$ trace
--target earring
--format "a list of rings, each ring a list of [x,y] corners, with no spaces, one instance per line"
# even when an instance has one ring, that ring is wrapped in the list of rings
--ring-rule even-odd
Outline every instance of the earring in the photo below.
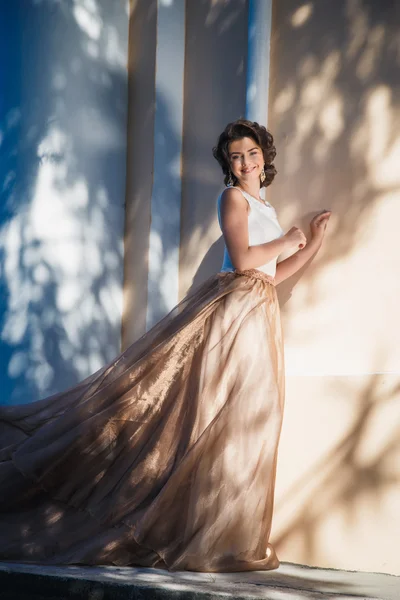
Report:
[[[233,186],[233,181],[232,174],[233,173],[229,172],[229,176],[227,182],[227,186],[229,187]]]
[[[265,180],[266,176],[264,168],[264,165],[260,174],[260,179],[262,184]]]

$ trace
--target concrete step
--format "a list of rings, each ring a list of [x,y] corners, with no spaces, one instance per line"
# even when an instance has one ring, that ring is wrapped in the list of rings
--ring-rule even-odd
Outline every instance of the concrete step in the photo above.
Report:
[[[170,600],[220,600],[224,599],[253,600],[400,600],[400,577],[386,574],[345,571],[307,567],[283,562],[277,571],[266,572],[234,573],[218,573],[170,572],[162,570],[130,567],[81,567],[75,566],[55,567],[9,563],[0,563],[0,600]]]

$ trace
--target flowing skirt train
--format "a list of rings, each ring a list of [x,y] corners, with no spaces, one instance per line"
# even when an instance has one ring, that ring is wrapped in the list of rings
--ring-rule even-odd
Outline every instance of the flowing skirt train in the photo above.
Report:
[[[277,449],[282,422],[284,398],[284,366],[281,324],[276,291],[269,278],[256,270],[242,273],[217,273],[181,302],[165,318],[108,365],[72,389],[43,400],[22,406],[0,407],[0,560],[58,564],[98,564],[131,565],[206,572],[274,569],[280,564],[269,542],[273,505]]]

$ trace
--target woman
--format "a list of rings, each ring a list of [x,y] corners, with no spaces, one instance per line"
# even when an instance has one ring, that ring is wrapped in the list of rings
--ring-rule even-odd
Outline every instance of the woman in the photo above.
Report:
[[[245,571],[277,568],[279,562],[269,542],[273,502],[276,460],[284,400],[284,370],[282,336],[275,284],[293,274],[319,250],[330,213],[325,210],[312,220],[310,241],[297,226],[284,235],[272,206],[260,199],[260,187],[271,184],[276,172],[272,163],[275,153],[272,136],[260,125],[241,119],[227,126],[213,151],[222,168],[228,186],[218,200],[219,217],[226,247],[222,271],[211,277],[144,336],[104,368],[70,390],[35,403],[0,409],[0,558],[4,560],[58,564],[97,564],[138,565],[176,570],[213,571]],[[280,254],[298,249],[294,255],[276,264]]]

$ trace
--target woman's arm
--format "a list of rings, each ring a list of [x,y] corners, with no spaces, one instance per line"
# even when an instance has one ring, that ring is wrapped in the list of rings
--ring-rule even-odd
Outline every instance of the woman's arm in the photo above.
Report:
[[[249,246],[248,226],[248,203],[239,190],[231,188],[224,191],[221,198],[221,226],[226,246],[233,265],[237,270],[243,270],[260,267],[279,255],[281,253],[296,247],[306,242],[304,234],[297,228],[293,228],[285,235],[269,242],[253,246]]]
[[[315,216],[310,223],[311,239],[303,249],[299,250],[294,254],[288,258],[278,263],[276,268],[275,281],[276,285],[288,278],[304,266],[307,262],[312,260],[319,250],[322,244],[328,220],[331,214],[331,211],[325,210]]]
[[[314,257],[322,244],[317,245],[311,241],[305,247],[286,259],[278,263],[276,267],[275,281],[275,285],[277,285],[294,274],[304,266],[309,261]]]

